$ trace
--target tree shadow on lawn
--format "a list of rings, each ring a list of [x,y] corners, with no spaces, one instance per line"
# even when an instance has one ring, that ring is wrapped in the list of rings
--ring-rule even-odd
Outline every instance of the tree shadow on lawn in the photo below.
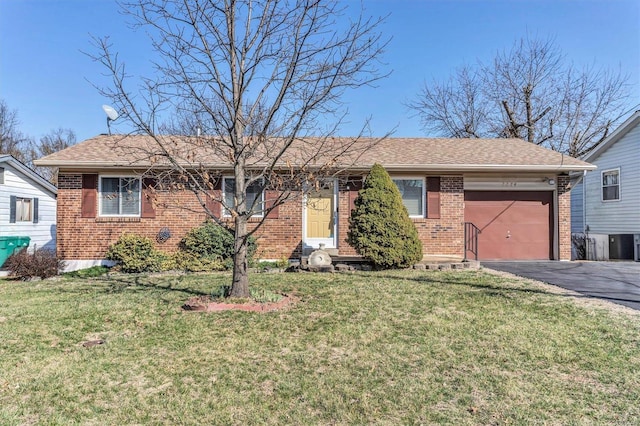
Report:
[[[532,288],[518,287],[506,279],[488,274],[484,274],[499,283],[504,283],[507,287],[490,283],[472,282],[479,279],[474,275],[470,275],[470,272],[467,271],[460,274],[454,273],[440,273],[436,272],[435,274],[442,274],[445,276],[428,276],[434,272],[426,272],[424,276],[404,276],[392,273],[384,275],[384,278],[413,281],[423,284],[436,284],[461,286],[483,290],[484,293],[495,296],[505,296],[509,293],[516,293],[546,295],[559,296],[577,298],[581,297],[590,298],[590,296],[575,293],[555,292],[537,288]],[[366,273],[356,272],[355,274],[370,279],[371,277],[366,277]]]
[[[99,292],[107,294],[111,294],[127,292],[145,292],[154,291],[163,293],[170,292],[183,293],[190,296],[204,296],[211,295],[213,289],[217,289],[218,285],[213,285],[209,291],[203,289],[199,289],[194,280],[193,276],[185,275],[152,276],[145,274],[108,274],[105,276],[87,279],[74,279],[82,285],[62,289],[63,292]]]

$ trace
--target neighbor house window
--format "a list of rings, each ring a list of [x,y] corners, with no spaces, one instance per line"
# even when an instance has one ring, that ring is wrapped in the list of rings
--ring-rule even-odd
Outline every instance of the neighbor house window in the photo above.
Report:
[[[38,223],[38,198],[28,198],[11,195],[9,205],[9,223],[31,222]]]
[[[4,180],[4,173],[5,169],[2,167],[0,167],[0,184],[4,184],[5,183]]]
[[[136,177],[108,177],[102,176],[100,179],[100,214],[104,216],[140,216],[140,179]]]
[[[262,190],[262,182],[254,182],[246,188],[246,209],[252,209],[258,212],[252,216],[263,216],[263,211],[262,213],[264,198],[264,194]],[[234,206],[235,178],[225,178],[223,180],[223,194],[226,206]],[[228,209],[225,209],[225,215],[229,216],[230,214]]]
[[[607,170],[602,172],[602,201],[615,201],[620,199],[620,169],[614,170]]]
[[[33,204],[32,199],[28,198],[16,198],[16,222],[32,222],[33,214],[33,207],[32,209]]]
[[[402,196],[403,203],[407,209],[410,216],[413,217],[424,217],[425,205],[425,183],[424,179],[418,178],[419,179],[411,178],[393,178],[393,182],[396,184]]]

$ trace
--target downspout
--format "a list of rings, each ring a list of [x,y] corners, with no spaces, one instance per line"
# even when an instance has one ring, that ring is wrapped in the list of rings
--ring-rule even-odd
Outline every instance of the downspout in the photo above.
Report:
[[[585,240],[585,260],[589,260],[589,248],[588,231],[588,227],[586,222],[587,194],[587,184],[586,180],[587,174],[587,170],[583,170],[583,198],[582,202],[583,206],[582,205],[583,221],[583,233]]]

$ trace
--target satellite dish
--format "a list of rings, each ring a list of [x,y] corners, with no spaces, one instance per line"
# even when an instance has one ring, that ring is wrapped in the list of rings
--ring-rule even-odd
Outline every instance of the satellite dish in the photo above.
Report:
[[[102,108],[106,114],[108,119],[108,121],[113,121],[117,119],[119,115],[115,109],[108,105],[102,105]]]
[[[111,135],[110,122],[116,120],[119,116],[116,110],[110,106],[108,105],[102,105],[102,109],[103,109],[107,116],[107,120],[108,134]]]

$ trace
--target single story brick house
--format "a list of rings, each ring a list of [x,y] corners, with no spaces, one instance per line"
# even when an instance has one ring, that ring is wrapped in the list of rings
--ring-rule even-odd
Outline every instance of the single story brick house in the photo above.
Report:
[[[259,257],[264,259],[297,258],[322,243],[340,255],[354,255],[355,251],[346,242],[349,215],[363,178],[375,162],[386,168],[400,189],[406,206],[422,241],[425,254],[463,258],[514,260],[571,260],[571,239],[569,173],[595,169],[590,164],[518,139],[387,138],[374,145],[360,156],[357,163],[344,172],[346,178],[328,182],[314,200],[316,204],[320,201],[324,209],[308,208],[307,200],[285,203],[269,214],[258,232]],[[115,141],[126,140],[129,147],[145,143],[145,136],[100,135],[38,160],[36,165],[58,167],[58,255],[74,269],[102,263],[108,247],[124,233],[135,233],[155,239],[161,230],[170,231],[171,239],[158,243],[158,248],[169,252],[175,250],[187,231],[203,222],[205,214],[193,194],[187,191],[179,193],[158,191],[152,204],[147,195],[149,182],[143,175],[154,164],[141,156],[133,156]],[[232,176],[231,164],[224,158],[208,158],[200,164],[222,176],[214,191],[223,198]],[[127,188],[127,202],[121,188]],[[473,240],[477,236],[477,251]]]

